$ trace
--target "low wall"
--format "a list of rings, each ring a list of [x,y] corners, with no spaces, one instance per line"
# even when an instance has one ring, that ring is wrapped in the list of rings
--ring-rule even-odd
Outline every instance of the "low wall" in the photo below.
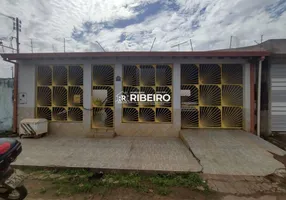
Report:
[[[0,132],[10,131],[12,130],[13,112],[13,79],[9,78],[1,79],[0,77]]]

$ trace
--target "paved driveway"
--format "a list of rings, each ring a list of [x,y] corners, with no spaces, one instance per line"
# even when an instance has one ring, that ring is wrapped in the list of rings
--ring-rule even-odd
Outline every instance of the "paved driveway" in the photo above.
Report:
[[[25,138],[21,140],[23,147],[23,151],[17,160],[14,165],[31,166],[42,166],[77,167],[81,167],[101,169],[143,170],[162,171],[176,171],[180,172],[185,171],[189,171],[196,172],[201,171],[202,168],[184,144],[179,138],[159,138],[137,137],[119,137],[107,139],[81,138],[61,138],[49,136],[44,138],[34,139],[29,139]]]
[[[284,151],[262,139],[250,133],[239,130],[208,130],[206,129],[202,130],[186,129],[181,131],[181,136],[187,145],[198,159],[203,168],[204,173],[214,174],[237,175],[245,175],[264,176],[272,173],[279,168],[284,168],[284,165],[273,158],[273,156],[270,152],[280,155],[285,155],[285,151]]]

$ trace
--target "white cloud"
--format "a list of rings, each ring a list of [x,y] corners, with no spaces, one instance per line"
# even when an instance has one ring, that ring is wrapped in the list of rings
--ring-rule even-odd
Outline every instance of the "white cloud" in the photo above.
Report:
[[[165,10],[161,10],[156,14],[148,17],[143,21],[139,23],[135,23],[123,28],[106,29],[103,25],[94,26],[93,29],[102,30],[96,35],[89,33],[84,33],[85,41],[79,42],[72,39],[67,39],[66,44],[67,51],[100,51],[100,48],[94,42],[99,41],[104,48],[109,51],[136,50],[149,50],[153,40],[156,36],[156,41],[153,50],[177,50],[170,47],[177,43],[192,39],[195,50],[205,50],[219,48],[227,48],[229,45],[229,39],[231,35],[236,36],[237,40],[237,45],[250,45],[254,44],[254,40],[260,40],[260,35],[264,34],[264,40],[274,38],[286,38],[286,11],[279,18],[274,19],[271,14],[267,12],[265,8],[270,5],[279,2],[279,0],[189,0],[111,0],[106,1],[98,0],[0,0],[1,12],[10,15],[16,15],[22,20],[21,45],[21,52],[30,52],[30,38],[33,38],[34,52],[53,52],[53,47],[58,51],[63,51],[63,37],[70,38],[74,27],[82,31],[82,23],[88,21],[95,23],[107,23],[111,24],[118,20],[135,18],[143,12],[133,8],[156,2],[171,3],[175,1],[178,5],[179,9],[175,11]],[[10,35],[13,26],[11,20],[0,16],[0,38]],[[9,68],[5,69],[1,66],[11,66],[7,63],[0,62],[0,77],[6,76],[10,76],[11,72]],[[190,44],[185,44],[181,46],[181,50],[190,50]],[[192,24],[200,26],[196,29],[192,29]],[[9,40],[6,40],[4,44],[9,45]]]

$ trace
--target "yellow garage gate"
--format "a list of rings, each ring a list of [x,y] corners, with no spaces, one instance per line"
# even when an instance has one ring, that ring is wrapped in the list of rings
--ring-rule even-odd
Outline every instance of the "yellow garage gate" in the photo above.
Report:
[[[181,116],[182,128],[218,128],[241,129],[243,125],[243,70],[242,65],[238,64],[181,64],[181,88],[182,92],[181,103]]]

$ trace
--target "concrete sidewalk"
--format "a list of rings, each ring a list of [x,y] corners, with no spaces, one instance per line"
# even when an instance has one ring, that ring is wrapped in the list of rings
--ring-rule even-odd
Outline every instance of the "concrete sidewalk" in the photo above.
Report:
[[[37,166],[60,167],[73,167],[84,168],[107,169],[130,170],[163,171],[169,171],[186,172],[184,171],[198,172],[203,169],[182,141],[178,138],[159,138],[137,137],[118,137],[107,139],[83,138],[61,138],[50,136],[37,139],[31,139],[25,138],[20,140],[23,146],[23,151],[22,153],[14,164],[19,166]]]
[[[203,168],[203,173],[212,174],[237,175],[264,176],[272,173],[279,168],[284,168],[284,165],[276,160],[270,152],[281,156],[286,154],[286,152],[272,144],[250,133],[245,132],[241,130],[216,130],[190,129],[181,131],[181,136],[183,140],[200,162]]]
[[[163,137],[159,138],[149,137],[120,137],[100,139],[92,138],[75,138],[67,137],[63,138],[52,136],[36,139],[21,139],[23,147],[23,151],[14,165],[28,166],[69,167],[85,168],[104,169],[131,170],[157,171],[174,172],[202,172],[208,174],[237,175],[264,176],[272,173],[279,168],[284,168],[283,164],[276,160],[270,152],[280,155],[286,155],[284,151],[260,138],[248,133],[238,130],[200,130],[190,129],[181,131],[181,137],[183,141],[178,138],[169,138]]]

